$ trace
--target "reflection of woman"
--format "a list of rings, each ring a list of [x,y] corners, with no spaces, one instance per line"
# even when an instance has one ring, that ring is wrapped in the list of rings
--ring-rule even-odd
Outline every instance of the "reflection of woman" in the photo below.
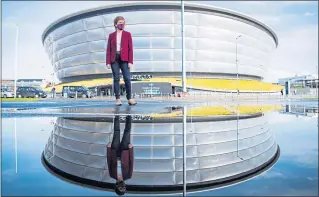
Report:
[[[134,156],[133,147],[130,141],[130,136],[132,120],[132,116],[126,116],[126,119],[124,132],[121,143],[120,140],[120,117],[115,115],[114,122],[114,132],[112,141],[107,146],[107,161],[108,165],[109,175],[116,180],[115,188],[115,192],[119,195],[123,195],[126,191],[125,183],[124,181],[132,177]]]
[[[129,105],[135,105],[136,103],[131,97],[131,88],[130,69],[133,65],[133,44],[131,34],[130,32],[124,31],[125,19],[121,16],[117,16],[114,20],[114,24],[116,31],[110,34],[108,39],[106,55],[106,62],[108,69],[112,68],[113,80],[113,86],[116,99],[116,105],[121,106],[120,95],[120,87],[119,83],[120,79],[119,71],[121,70],[124,79],[126,91],[126,97],[128,101]]]

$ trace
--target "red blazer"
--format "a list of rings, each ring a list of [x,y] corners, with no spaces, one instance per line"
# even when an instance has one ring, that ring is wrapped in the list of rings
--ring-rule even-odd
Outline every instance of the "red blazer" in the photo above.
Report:
[[[133,64],[133,45],[131,33],[123,30],[122,32],[121,45],[121,55],[120,53],[121,59],[122,61],[126,61],[129,63]],[[107,45],[106,56],[106,64],[111,64],[115,62],[116,56],[116,52],[117,40],[116,31],[108,35],[109,36]]]
[[[122,176],[124,181],[131,178],[132,176],[133,170],[134,154],[133,147],[131,148],[128,149],[130,150],[123,150],[121,154],[121,160],[122,172]],[[107,157],[108,169],[110,177],[117,180],[117,160],[116,151],[115,149],[111,149],[111,147],[107,147]]]

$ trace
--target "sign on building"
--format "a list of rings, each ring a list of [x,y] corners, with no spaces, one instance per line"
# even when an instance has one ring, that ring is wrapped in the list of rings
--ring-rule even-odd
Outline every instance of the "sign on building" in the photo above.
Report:
[[[152,77],[152,75],[146,74],[142,75],[131,75],[131,81],[141,81],[147,79],[151,79]]]
[[[138,82],[136,83],[132,83],[132,93],[141,94],[152,95],[171,94],[172,94],[172,88],[171,83],[165,82]]]

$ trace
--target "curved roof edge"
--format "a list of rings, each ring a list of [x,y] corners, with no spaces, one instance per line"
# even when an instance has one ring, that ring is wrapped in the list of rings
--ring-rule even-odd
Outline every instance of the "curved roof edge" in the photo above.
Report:
[[[110,11],[107,13],[113,13],[122,11],[135,10],[139,10],[142,8],[137,8],[137,6],[155,6],[155,7],[149,8],[145,7],[144,10],[151,9],[155,9],[160,6],[169,6],[168,10],[169,9],[178,10],[180,3],[172,2],[159,1],[155,2],[147,2],[146,2],[122,3],[92,8],[85,10],[79,11],[65,16],[55,21],[48,26],[44,31],[42,35],[42,43],[43,43],[48,34],[55,30],[57,28],[67,23],[75,21],[82,17],[88,17],[88,15],[93,16],[103,12]],[[277,48],[278,44],[278,38],[276,34],[273,29],[264,23],[249,16],[245,14],[239,12],[224,8],[213,6],[201,4],[189,3],[184,3],[185,11],[193,10],[202,11],[213,11],[221,13],[239,18],[255,24],[263,28],[268,33],[272,36],[274,40]]]
[[[263,113],[259,112],[255,112],[257,113],[247,114],[243,114],[238,117],[236,116],[238,115],[220,115],[204,116],[206,117],[201,116],[197,116],[191,117],[187,116],[187,121],[200,122],[219,122],[226,121],[237,120],[237,118],[241,120],[248,119],[259,118],[263,116]],[[154,118],[150,120],[132,120],[133,123],[179,123],[183,120],[181,116],[175,116],[177,117],[161,118]],[[106,116],[102,117],[65,117],[64,119],[74,120],[78,121],[97,122],[111,122],[113,121],[113,117]],[[151,115],[147,114],[145,114],[145,116],[150,116],[151,118]]]
[[[209,191],[216,189],[220,189],[226,187],[238,184],[251,179],[271,169],[278,161],[281,154],[281,149],[276,143],[277,149],[274,155],[268,160],[262,164],[255,168],[239,174],[233,175],[229,177],[217,180],[210,181],[206,181],[199,183],[188,183],[187,186],[188,188],[187,193],[195,193]],[[46,170],[53,175],[59,178],[64,181],[77,185],[85,186],[86,187],[103,191],[114,191],[114,183],[104,182],[92,180],[85,178],[79,177],[75,175],[63,171],[52,165],[45,157],[45,149],[41,155],[41,162]],[[182,192],[183,188],[183,184],[175,185],[153,185],[149,186],[143,185],[131,185],[127,184],[127,193],[132,194],[163,194],[174,194]]]

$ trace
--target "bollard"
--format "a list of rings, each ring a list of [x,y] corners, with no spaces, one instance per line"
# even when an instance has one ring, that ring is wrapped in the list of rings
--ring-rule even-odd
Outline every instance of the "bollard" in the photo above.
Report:
[[[76,90],[75,95],[76,101],[77,99],[77,92]]]

